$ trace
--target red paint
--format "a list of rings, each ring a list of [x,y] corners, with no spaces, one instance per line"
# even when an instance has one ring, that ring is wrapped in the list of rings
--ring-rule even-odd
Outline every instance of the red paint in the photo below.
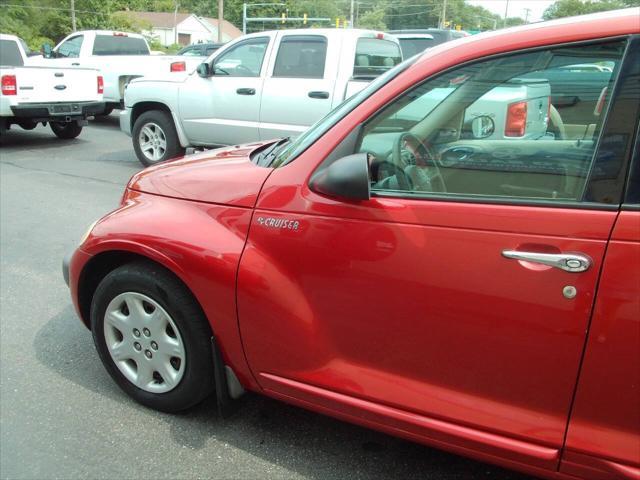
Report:
[[[276,170],[255,166],[248,158],[260,144],[221,149],[159,165],[133,176],[120,208],[102,219],[71,259],[70,286],[75,305],[83,270],[98,254],[121,250],[152,259],[174,272],[194,292],[222,346],[225,362],[232,367],[245,387],[309,409],[406,438],[546,478],[637,478],[640,465],[640,381],[638,377],[640,272],[640,213],[381,198],[360,202],[344,202],[316,194],[307,187],[314,170],[349,132],[385,104],[415,83],[452,66],[502,52],[640,32],[637,10],[587,21],[573,19],[481,35],[431,49],[419,61],[357,107],[292,163]],[[579,275],[502,257],[503,249],[583,252],[593,259],[593,267]],[[574,285],[579,294],[571,301],[562,295],[563,286]]]

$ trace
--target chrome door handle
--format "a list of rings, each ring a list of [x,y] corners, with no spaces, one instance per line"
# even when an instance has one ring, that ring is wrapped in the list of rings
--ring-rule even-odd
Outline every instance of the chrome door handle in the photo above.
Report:
[[[590,267],[592,262],[590,258],[586,255],[578,253],[571,253],[551,254],[532,252],[527,252],[512,250],[503,250],[502,255],[507,258],[542,264],[561,269],[565,271],[574,273],[587,271]]]

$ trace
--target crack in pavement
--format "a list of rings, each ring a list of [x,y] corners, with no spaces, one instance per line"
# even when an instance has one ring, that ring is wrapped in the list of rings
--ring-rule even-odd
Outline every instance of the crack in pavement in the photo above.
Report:
[[[122,187],[126,186],[126,182],[124,185],[120,182],[116,182],[89,176],[85,176],[68,173],[56,171],[23,166],[11,162],[5,161],[0,161],[0,165],[7,165],[12,166],[16,168],[29,171],[47,173],[70,177],[74,178],[92,180],[97,182],[115,185]]]

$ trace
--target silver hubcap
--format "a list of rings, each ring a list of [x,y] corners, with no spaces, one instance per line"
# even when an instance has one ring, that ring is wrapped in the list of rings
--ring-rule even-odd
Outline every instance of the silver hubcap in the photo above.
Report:
[[[144,125],[140,131],[138,139],[140,148],[146,158],[151,161],[158,161],[162,158],[166,151],[167,147],[166,137],[163,130],[156,123],[150,122]]]
[[[132,292],[125,292],[115,297],[107,307],[104,320],[104,334],[106,345],[115,364],[122,374],[137,387],[148,392],[157,393],[168,392],[177,386],[184,375],[186,356],[183,342],[175,323],[163,308],[151,298],[143,294]]]

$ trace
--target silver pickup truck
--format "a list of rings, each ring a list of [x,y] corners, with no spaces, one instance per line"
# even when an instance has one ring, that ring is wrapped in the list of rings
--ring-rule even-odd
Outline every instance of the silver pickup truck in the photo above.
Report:
[[[384,33],[354,29],[306,29],[263,32],[247,35],[225,45],[197,68],[196,72],[135,79],[125,89],[125,107],[120,116],[120,128],[132,137],[137,157],[145,166],[180,155],[186,147],[230,145],[299,134],[344,100],[363,88],[371,80],[402,61],[398,40]]]

